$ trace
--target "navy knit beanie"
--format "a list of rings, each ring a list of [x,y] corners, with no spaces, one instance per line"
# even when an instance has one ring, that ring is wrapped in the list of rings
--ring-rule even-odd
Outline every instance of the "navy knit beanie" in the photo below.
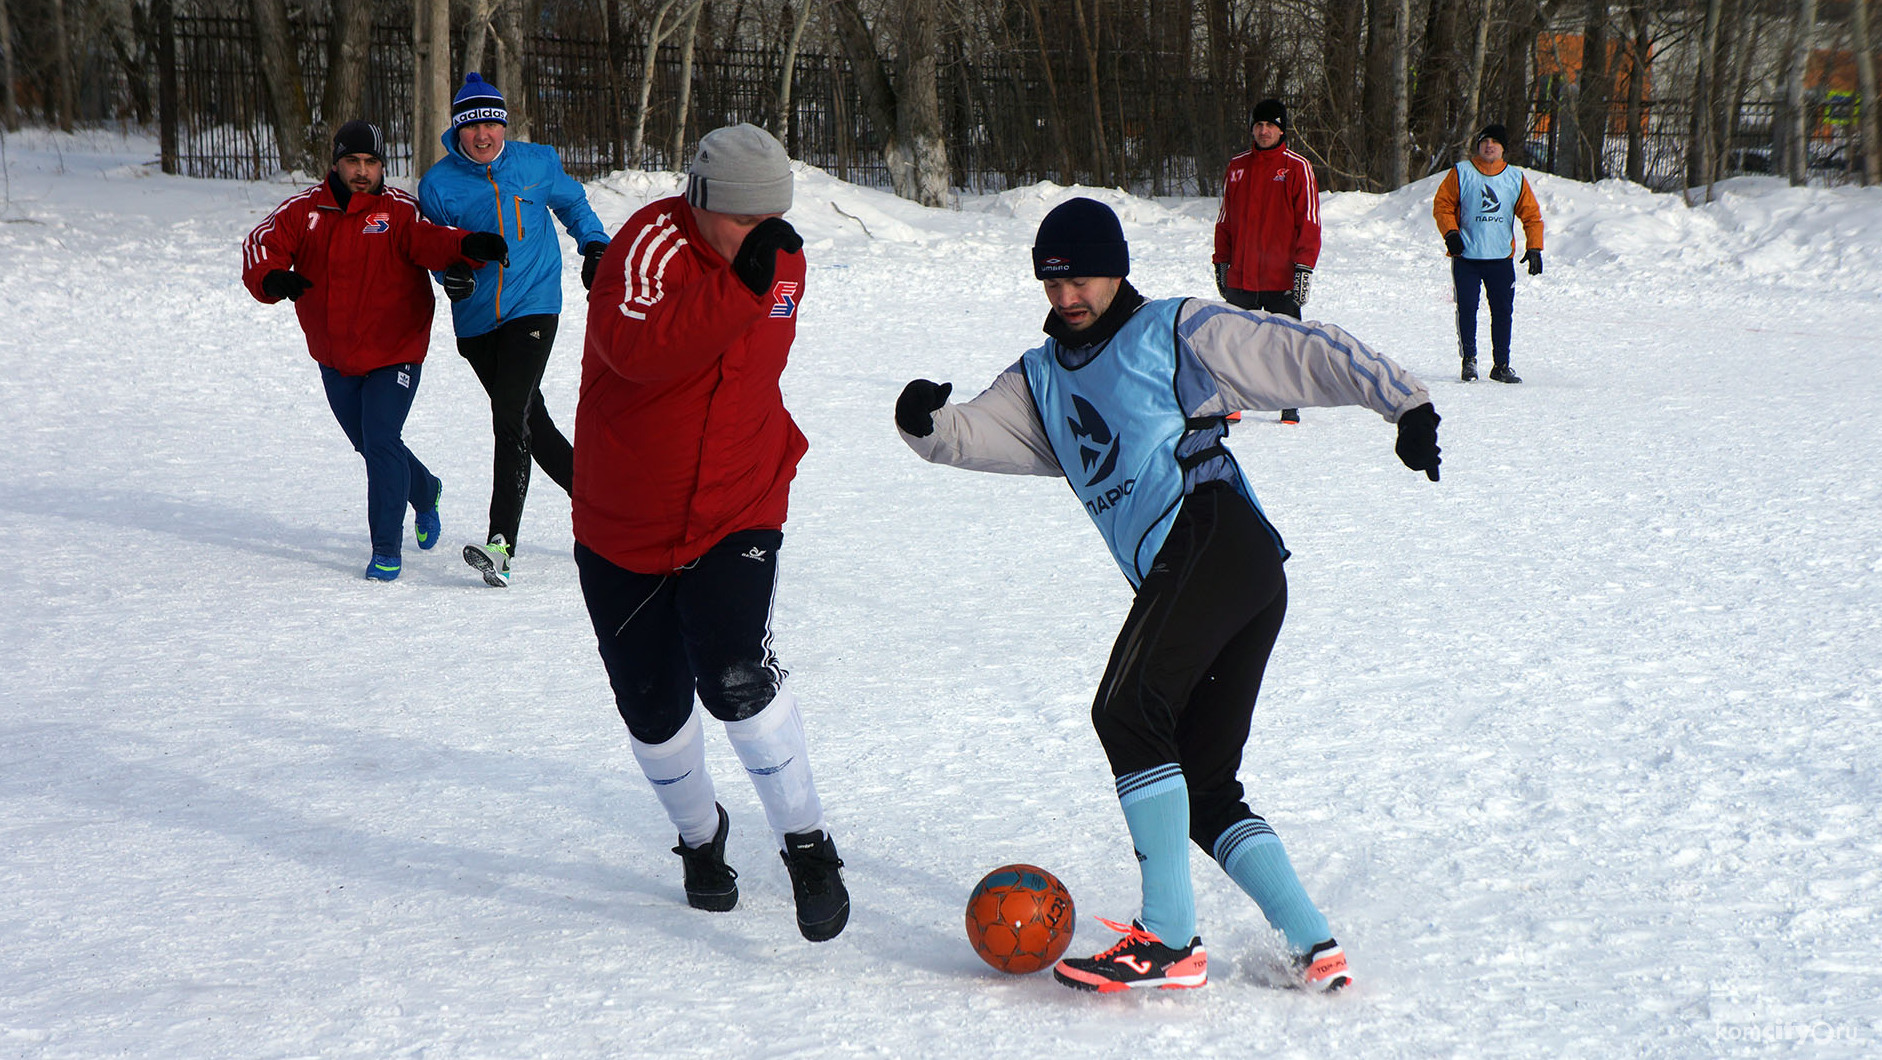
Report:
[[[1129,274],[1129,252],[1118,218],[1108,206],[1090,198],[1078,197],[1066,201],[1049,212],[1039,226],[1032,251],[1036,278],[1043,280],[1057,278],[1123,277]]]
[[[451,127],[453,131],[466,124],[481,122],[496,122],[507,126],[507,111],[502,93],[494,86],[483,80],[477,72],[471,72],[466,75],[464,84],[453,98]]]
[[[1254,108],[1251,115],[1250,126],[1265,121],[1273,123],[1285,133],[1288,122],[1287,109],[1283,101],[1271,98],[1260,101]]]
[[[367,154],[383,163],[385,154],[384,138],[378,126],[355,118],[346,122],[339,127],[334,136],[331,164],[336,164],[344,156],[351,154]]]
[[[1508,145],[1508,135],[1505,126],[1501,124],[1493,123],[1484,127],[1473,142],[1473,146],[1480,146],[1482,142],[1487,139],[1496,141],[1499,145],[1507,149]]]

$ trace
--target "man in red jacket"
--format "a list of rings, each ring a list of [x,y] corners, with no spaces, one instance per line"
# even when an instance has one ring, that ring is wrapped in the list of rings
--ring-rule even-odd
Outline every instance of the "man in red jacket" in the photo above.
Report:
[[[404,512],[407,503],[416,511],[415,534],[421,549],[436,546],[442,484],[402,442],[402,428],[415,395],[428,345],[434,306],[428,270],[502,259],[507,252],[502,236],[434,225],[422,219],[415,197],[384,185],[384,141],[378,126],[354,119],[335,132],[332,168],[326,179],[282,203],[244,240],[243,283],[262,303],[293,302],[313,359],[319,364],[329,405],[367,469],[372,558],[364,574],[371,579],[389,581],[399,576]]]
[[[737,904],[736,874],[724,860],[730,822],[705,767],[702,721],[694,709],[694,695],[724,727],[759,796],[793,883],[799,931],[813,942],[835,937],[846,924],[850,902],[812,778],[798,704],[770,647],[770,619],[790,483],[808,443],[782,404],[779,380],[789,354],[806,277],[801,238],[781,216],[792,204],[792,176],[785,148],[761,128],[746,124],[716,130],[701,139],[684,193],[642,207],[615,235],[599,264],[590,299],[574,444],[573,530],[583,593],[634,755],[677,831],[687,900],[695,908],[724,912]]]
[[[1252,149],[1232,158],[1224,175],[1222,205],[1215,231],[1214,265],[1217,287],[1224,300],[1242,309],[1256,309],[1300,319],[1321,245],[1317,190],[1311,163],[1285,146],[1288,112],[1282,101],[1267,98],[1256,105],[1251,116]],[[1283,409],[1281,422],[1298,423],[1298,409]]]

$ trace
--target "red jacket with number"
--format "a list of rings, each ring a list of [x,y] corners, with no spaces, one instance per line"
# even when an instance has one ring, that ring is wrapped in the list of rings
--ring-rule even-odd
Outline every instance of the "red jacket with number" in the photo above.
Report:
[[[1288,148],[1284,139],[1268,150],[1253,148],[1231,159],[1225,174],[1221,207],[1215,231],[1214,263],[1228,263],[1227,286],[1250,291],[1290,291],[1294,284],[1294,265],[1316,266],[1321,244],[1317,189],[1311,163]]]
[[[242,281],[256,299],[271,304],[281,300],[263,291],[262,280],[275,269],[292,269],[313,284],[293,303],[313,360],[354,377],[391,364],[423,362],[428,346],[434,307],[429,271],[461,263],[480,265],[460,253],[464,230],[437,225],[422,219],[416,198],[390,186],[377,193],[353,193],[342,208],[325,180],[280,204],[244,241]]]
[[[684,198],[675,196],[643,206],[614,236],[600,263],[590,297],[574,442],[573,532],[579,542],[617,566],[640,573],[667,573],[693,561],[730,533],[750,529],[781,529],[786,517],[789,486],[808,443],[783,405],[779,383],[795,333],[797,306],[804,288],[805,260],[801,253],[778,254],[775,280],[765,295],[755,295],[705,241]]]

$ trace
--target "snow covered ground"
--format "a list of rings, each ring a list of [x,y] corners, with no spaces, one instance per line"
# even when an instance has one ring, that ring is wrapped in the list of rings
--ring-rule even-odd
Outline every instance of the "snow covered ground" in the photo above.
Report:
[[[487,590],[456,554],[483,530],[490,439],[482,393],[454,349],[443,305],[407,440],[445,479],[445,548],[407,551],[400,582],[368,584],[363,470],[331,418],[289,307],[257,305],[238,284],[239,238],[297,185],[166,178],[147,139],[23,132],[0,141],[0,536],[11,556],[0,676],[0,1055],[30,1057],[1133,1056],[1875,1056],[1882,1043],[1882,189],[1804,190],[1743,178],[1700,207],[1622,184],[1534,180],[1549,227],[1545,275],[1519,278],[1514,386],[1457,383],[1448,275],[1428,211],[1435,178],[1390,195],[1332,194],[1310,315],[1342,324],[1426,378],[1444,420],[1442,483],[1400,467],[1390,426],[1361,410],[1307,410],[1298,428],[1251,415],[1230,440],[1290,547],[1291,613],[1264,690],[1243,777],[1349,950],[1360,985],[1331,1001],[1259,985],[1280,946],[1251,903],[1198,853],[1198,907],[1213,974],[1206,990],[1105,999],[985,968],[961,936],[967,890],[996,864],[1034,861],[1064,878],[1080,910],[1079,952],[1110,942],[1088,915],[1132,916],[1138,877],[1086,709],[1129,590],[1063,484],[931,468],[899,443],[889,413],[902,383],[920,374],[975,392],[1036,339],[1045,308],[1026,254],[1037,218],[1070,191],[1043,185],[934,212],[806,172],[792,216],[812,265],[786,398],[811,441],[787,530],[776,644],[804,702],[816,765],[856,905],[848,932],[823,946],[798,938],[785,875],[724,739],[710,741],[745,899],[725,916],[685,908],[671,831],[633,765],[578,596],[566,502],[539,476],[512,589]],[[1098,193],[1122,213],[1146,295],[1207,294],[1213,203]],[[572,256],[562,334],[544,388],[552,414],[572,426],[584,317]],[[677,178],[621,173],[590,186],[611,229]]]

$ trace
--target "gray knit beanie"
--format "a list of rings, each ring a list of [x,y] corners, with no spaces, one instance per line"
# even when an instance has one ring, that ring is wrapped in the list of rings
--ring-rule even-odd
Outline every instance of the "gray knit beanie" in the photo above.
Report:
[[[712,212],[742,215],[776,214],[788,211],[792,203],[793,180],[787,151],[771,134],[754,125],[747,123],[713,130],[702,138],[690,168],[685,197],[691,204]]]

